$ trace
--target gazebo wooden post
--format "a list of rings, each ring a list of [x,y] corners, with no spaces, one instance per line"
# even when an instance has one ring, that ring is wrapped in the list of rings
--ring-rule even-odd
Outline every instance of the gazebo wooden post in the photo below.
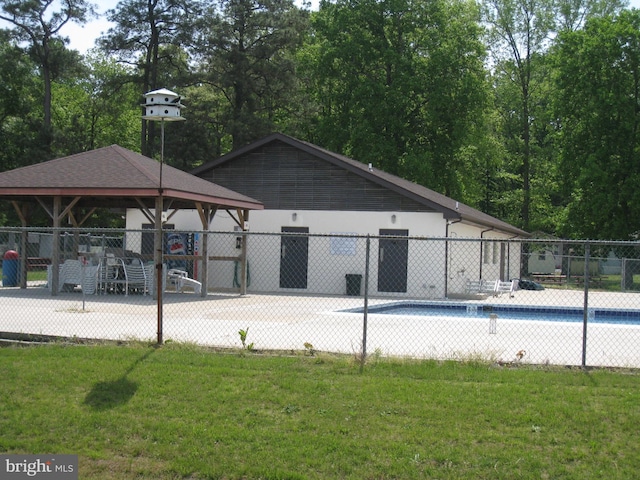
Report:
[[[20,288],[25,289],[27,288],[28,257],[27,246],[28,235],[27,226],[23,223],[23,229],[21,233],[20,249],[21,253],[19,267],[20,265]]]
[[[197,280],[201,282],[202,286],[200,295],[206,298],[208,291],[208,262],[209,258],[208,237],[209,228],[217,211],[217,206],[208,205],[206,206],[199,202],[196,202],[196,208],[200,217],[203,232],[203,236],[200,242],[199,258],[194,261],[202,263],[198,271],[198,276]]]
[[[12,203],[21,222],[23,228],[21,233],[20,248],[21,255],[19,263],[20,269],[20,288],[27,289],[27,264],[28,254],[27,250],[28,230],[28,205],[25,203],[20,204],[14,201]]]
[[[208,234],[211,223],[217,211],[217,206],[209,206],[205,209],[198,208],[201,213],[201,219],[203,230],[203,237],[201,241],[201,259],[200,281],[202,285],[201,292],[201,297],[206,297],[208,292],[208,265],[209,255]]]
[[[55,196],[53,200],[53,213],[52,217],[53,221],[52,261],[51,282],[50,288],[52,296],[56,296],[58,294],[59,284],[59,273],[60,257],[59,253],[60,249],[60,213],[62,201],[61,196]]]
[[[202,283],[201,294],[202,298],[207,296],[208,288],[208,241],[209,222],[208,220],[206,226],[203,225],[203,233],[201,241],[201,250],[200,254],[201,260],[200,277],[199,281]],[[209,214],[207,212],[207,218],[209,218]]]

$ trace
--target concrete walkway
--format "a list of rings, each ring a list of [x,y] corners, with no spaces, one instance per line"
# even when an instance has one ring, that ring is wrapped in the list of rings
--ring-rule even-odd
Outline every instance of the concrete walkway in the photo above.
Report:
[[[163,339],[229,348],[241,348],[239,329],[248,329],[247,341],[259,350],[303,351],[307,342],[316,350],[354,354],[361,352],[365,329],[364,314],[343,311],[363,306],[363,298],[342,296],[312,297],[300,295],[210,294],[204,299],[193,294],[168,292],[164,294],[163,317]],[[515,360],[517,352],[525,352],[521,361],[539,364],[581,365],[583,352],[583,323],[559,323],[541,318],[537,321],[512,321],[498,318],[494,334],[490,331],[488,319],[369,314],[366,322],[367,354],[444,359],[481,359],[507,362]],[[125,340],[134,339],[154,341],[157,337],[158,316],[157,303],[152,297],[137,295],[84,295],[79,292],[68,292],[52,298],[47,288],[15,288],[0,288],[0,331],[70,337]],[[640,367],[640,326],[589,324],[586,339],[586,364],[591,366]],[[581,291],[547,289],[543,291],[517,291],[513,299],[506,295],[465,302],[471,304],[545,305],[583,307],[585,298]],[[640,293],[589,292],[589,307],[640,309]],[[396,297],[370,300],[369,305],[407,300]]]

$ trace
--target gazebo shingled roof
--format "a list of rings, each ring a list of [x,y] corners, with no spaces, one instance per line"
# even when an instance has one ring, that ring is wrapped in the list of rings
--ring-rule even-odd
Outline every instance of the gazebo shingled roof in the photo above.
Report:
[[[10,200],[36,201],[36,197],[82,197],[75,205],[82,207],[139,208],[143,203],[146,208],[154,208],[155,198],[159,195],[161,166],[159,162],[116,145],[106,147],[0,173],[0,197]],[[162,165],[162,196],[171,203],[171,208],[194,208],[194,202],[230,208],[263,209],[261,202],[167,165]]]
[[[102,148],[23,167],[0,173],[0,198],[12,201],[26,228],[28,220],[23,207],[28,203],[37,203],[47,210],[53,221],[52,295],[56,295],[58,286],[59,242],[61,220],[68,215],[75,227],[81,225],[95,208],[139,208],[151,222],[156,224],[156,233],[154,237],[154,249],[158,271],[162,261],[161,216],[155,215],[156,211],[187,209],[195,209],[199,212],[203,230],[208,230],[210,222],[218,209],[237,210],[237,222],[244,230],[250,209],[264,209],[261,202],[159,162],[116,145]],[[26,261],[21,260],[21,287],[26,289]],[[201,268],[205,279],[201,295],[206,295],[206,260]],[[73,215],[82,209],[89,210],[82,219]],[[21,250],[26,252],[26,234],[23,233]],[[203,239],[203,258],[208,258],[206,243]],[[246,265],[246,251],[242,249],[243,266]]]

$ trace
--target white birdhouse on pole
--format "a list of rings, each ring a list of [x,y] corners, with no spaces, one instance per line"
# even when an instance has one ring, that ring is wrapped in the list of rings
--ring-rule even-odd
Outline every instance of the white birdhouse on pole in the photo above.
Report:
[[[185,107],[181,103],[181,97],[176,93],[164,88],[145,93],[145,103],[141,106],[145,106],[145,114],[142,118],[147,120],[158,121],[179,121],[186,120],[180,114],[180,109]]]
[[[163,88],[144,94],[145,102],[142,106],[146,109],[142,118],[151,121],[159,121],[161,125],[161,149],[158,192],[155,202],[155,226],[154,245],[155,253],[154,257],[156,270],[155,289],[158,301],[158,322],[157,341],[160,346],[163,342],[163,319],[162,296],[163,288],[157,288],[163,284],[163,232],[162,228],[164,207],[163,194],[164,136],[164,126],[165,122],[186,120],[180,114],[180,109],[184,106],[180,103],[181,97],[172,91]]]

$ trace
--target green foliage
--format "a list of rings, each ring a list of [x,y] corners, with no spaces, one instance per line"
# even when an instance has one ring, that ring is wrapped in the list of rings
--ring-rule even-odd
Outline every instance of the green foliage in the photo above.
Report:
[[[271,0],[259,2],[254,0],[236,0],[222,3],[219,10],[211,8],[198,24],[201,41],[194,47],[200,63],[200,78],[221,94],[214,99],[218,102],[223,101],[215,111],[221,111],[224,121],[224,130],[231,138],[233,148],[238,148],[272,132],[282,112],[296,109],[296,81],[294,55],[307,29],[307,12],[296,7],[292,0]]]
[[[508,170],[519,177],[517,188],[520,192],[518,200],[514,205],[519,209],[517,225],[526,230],[530,229],[532,222],[531,213],[533,201],[532,182],[534,177],[533,166],[538,160],[537,150],[538,144],[534,130],[540,102],[538,92],[544,91],[544,53],[547,42],[554,30],[554,4],[549,0],[528,1],[524,0],[489,0],[484,3],[484,18],[489,26],[488,34],[496,67],[495,76],[498,88],[502,87],[502,94],[496,92],[500,102],[507,103],[507,108],[499,110],[504,114],[503,132],[513,166]]]
[[[253,351],[254,349],[254,344],[253,342],[248,344],[246,342],[249,329],[249,327],[247,327],[247,328],[243,330],[239,330],[239,334],[243,349],[245,349],[249,351]]]
[[[246,340],[248,333],[249,328],[247,327],[245,330],[241,329],[238,331],[243,348],[245,348],[246,344]]]
[[[52,82],[61,76],[62,72],[70,66],[76,64],[78,60],[77,55],[67,50],[64,45],[66,41],[60,35],[61,28],[70,22],[83,24],[94,14],[93,5],[84,0],[68,0],[60,5],[53,2],[17,2],[10,0],[0,0],[0,20],[7,22],[12,26],[11,33],[12,37],[21,43],[25,44],[25,52],[32,57],[39,70],[43,88],[42,101],[42,110],[43,114],[40,135],[40,139],[44,147],[45,158],[39,158],[38,161],[49,159],[51,154],[51,146],[53,135],[51,112],[52,99],[51,92]],[[55,6],[60,9],[54,11]]]
[[[191,82],[184,76],[188,59],[185,50],[190,44],[193,32],[193,24],[201,13],[200,2],[196,0],[177,2],[173,0],[164,0],[149,2],[142,0],[126,0],[118,3],[115,8],[107,11],[107,18],[115,25],[99,40],[99,44],[105,53],[115,56],[121,63],[136,67],[130,73],[129,81],[137,87],[140,102],[144,93],[163,87],[172,88],[177,84]],[[140,150],[142,154],[152,157],[160,152],[160,130],[154,122],[143,122],[140,138]],[[167,161],[173,163],[170,159],[174,157],[170,152],[172,145],[167,144]]]
[[[39,78],[34,73],[37,67],[18,45],[9,39],[9,35],[4,32],[0,32],[0,169],[3,171],[38,162],[47,157],[41,139],[42,123],[42,104],[39,100],[41,95],[42,84]]]
[[[73,81],[58,82],[53,85],[53,94],[57,101],[53,106],[53,116],[57,134],[54,143],[58,157],[115,144],[134,150],[138,150],[140,122],[139,96],[135,86],[127,81],[129,71],[120,66],[113,60],[99,54],[94,54],[86,57],[84,76]]]
[[[169,152],[169,163],[178,168],[187,171],[203,163],[227,153],[231,150],[231,138],[226,131],[225,112],[227,101],[223,95],[209,85],[203,84],[199,86],[187,87],[180,93],[184,94],[187,110],[185,114],[187,118],[187,122],[179,122],[171,127],[172,135],[166,142],[173,145],[176,139],[180,148]]]
[[[489,91],[482,62],[485,53],[475,7],[471,3],[439,0],[431,2],[338,0],[321,4],[319,12],[312,17],[312,30],[301,67],[302,74],[310,80],[309,89],[319,106],[313,137],[314,141],[328,148],[461,199],[477,197],[481,188],[470,173],[487,158],[476,158],[467,150],[485,135],[483,118]]]
[[[0,31],[0,171],[115,143],[152,157],[160,157],[160,128],[155,122],[140,122],[142,93],[161,86],[176,90],[185,98],[187,122],[172,123],[165,144],[165,162],[186,171],[274,131],[282,131],[431,188],[524,229],[569,237],[629,239],[640,231],[638,151],[639,58],[638,11],[620,11],[621,1],[486,0],[479,5],[461,0],[339,0],[322,2],[317,13],[300,9],[290,0],[226,0],[216,5],[199,0],[121,1],[107,15],[114,25],[99,41],[100,48],[83,57],[68,48],[59,28],[69,22],[84,23],[92,14],[92,6],[83,0],[58,3],[0,1],[0,14],[10,28]],[[89,221],[98,226],[110,225],[120,219],[98,215]],[[13,208],[4,208],[0,223],[17,223]],[[47,224],[45,215],[34,222]]]
[[[638,79],[640,75],[640,11],[634,10],[616,16],[590,20],[583,30],[561,34],[555,51],[556,81],[559,91],[556,101],[557,112],[562,124],[560,143],[560,168],[563,174],[562,185],[566,200],[566,221],[561,232],[568,236],[599,239],[628,239],[640,229],[640,193],[637,187],[640,182],[640,166],[638,126],[640,122],[640,90]]]
[[[303,347],[304,345],[305,351],[306,353],[312,356],[314,356],[316,352],[314,346],[309,342],[304,342]]]

